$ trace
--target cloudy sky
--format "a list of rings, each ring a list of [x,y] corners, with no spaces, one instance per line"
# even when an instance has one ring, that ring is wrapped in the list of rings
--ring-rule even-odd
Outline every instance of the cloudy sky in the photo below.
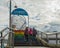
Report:
[[[30,26],[33,26],[37,28],[37,29],[44,30],[44,31],[48,29],[48,31],[51,27],[52,26],[51,23],[56,24],[60,24],[60,0],[12,0],[12,10],[13,10],[15,5],[16,5],[21,8],[25,9],[28,13],[29,15],[29,20],[30,18],[29,22]],[[9,0],[0,0],[0,27],[1,29],[9,25]],[[59,25],[59,27],[60,27],[60,26]],[[45,28],[46,27],[48,28]]]

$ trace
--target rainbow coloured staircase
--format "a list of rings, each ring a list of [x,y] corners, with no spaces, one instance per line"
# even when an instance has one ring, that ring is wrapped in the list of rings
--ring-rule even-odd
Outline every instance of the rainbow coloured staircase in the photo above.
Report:
[[[43,45],[38,41],[37,40],[35,37],[31,36],[29,36],[29,38],[27,42],[24,38],[24,30],[14,30],[15,34],[14,32],[14,46],[38,46]],[[31,40],[29,40],[30,39],[31,37]],[[32,42],[31,43],[31,41],[32,41]]]
[[[14,33],[15,31],[14,36],[14,45],[17,46],[23,44],[24,44],[24,30],[15,30]]]

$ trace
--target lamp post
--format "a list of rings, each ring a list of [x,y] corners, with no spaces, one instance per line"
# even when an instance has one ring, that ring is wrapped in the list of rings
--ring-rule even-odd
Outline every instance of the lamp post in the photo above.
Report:
[[[10,0],[10,4],[9,7],[10,5],[9,10],[9,26],[11,29],[11,0]],[[11,45],[11,33],[9,33],[9,48],[12,48],[10,47]],[[10,29],[9,31],[11,31]]]
[[[9,43],[8,44],[9,44],[9,48],[14,48],[14,34],[13,34],[13,31],[11,29],[9,29],[10,33],[9,33],[9,38],[8,38],[9,39]],[[11,16],[12,14],[11,14],[11,10],[12,10],[12,2],[13,0],[10,0],[10,4],[9,5],[10,7],[9,7],[9,28],[12,28],[12,25],[11,25]],[[16,8],[18,7],[16,5],[14,6]],[[14,1],[14,2],[16,2]],[[16,4],[16,3],[15,3]],[[11,32],[12,32],[12,33]]]
[[[9,48],[14,48],[13,45],[12,41],[13,39],[13,33],[10,32],[13,30],[9,29],[10,33],[9,34]],[[11,29],[11,0],[10,0],[10,4],[9,11],[9,26]]]
[[[10,7],[9,12],[9,27],[11,27],[11,0],[10,1],[10,5],[9,9]]]
[[[7,45],[7,47],[12,48],[14,48],[14,37],[13,33],[11,29],[9,29],[9,33],[10,31],[9,35]],[[12,1],[15,3],[15,6],[13,7],[17,8],[15,1],[13,0],[9,0],[9,28],[13,27],[11,25],[11,15],[12,5]],[[12,33],[11,34],[11,32],[12,32]]]

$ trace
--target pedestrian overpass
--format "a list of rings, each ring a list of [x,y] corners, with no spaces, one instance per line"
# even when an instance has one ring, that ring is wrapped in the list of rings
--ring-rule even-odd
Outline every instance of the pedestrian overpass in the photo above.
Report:
[[[55,47],[60,48],[60,46],[57,44],[58,38],[55,38],[56,42],[56,45],[54,45],[48,44],[47,39],[49,42],[49,38],[44,38],[46,39],[41,38],[42,36],[39,37],[38,33],[35,39],[32,35],[32,39],[30,40],[31,37],[29,37],[29,41],[26,42],[24,38],[24,36],[22,32],[25,32],[23,31],[19,30],[21,31],[17,30],[19,31],[14,30],[11,28],[6,27],[5,29],[4,27],[4,29],[0,31],[1,37],[0,35],[0,40],[1,46],[0,47],[3,48],[13,48],[17,46],[17,47],[22,46],[31,46],[29,47],[33,46],[46,47],[52,47],[57,48]],[[8,35],[9,35],[9,33],[13,35],[12,36],[9,41],[9,36],[8,36],[8,40],[6,40],[8,42],[5,42],[5,37]],[[17,37],[15,32],[20,32],[21,32],[19,36]],[[9,30],[7,33],[5,32],[7,34],[3,35],[4,31],[6,31],[8,28]],[[60,34],[58,33],[49,33],[52,34]],[[44,34],[45,33],[41,32],[42,33]],[[11,30],[13,31],[10,31]],[[17,33],[17,34],[18,34],[19,33]],[[41,35],[42,35],[43,34],[41,34]],[[6,45],[5,46],[5,44],[6,44]]]

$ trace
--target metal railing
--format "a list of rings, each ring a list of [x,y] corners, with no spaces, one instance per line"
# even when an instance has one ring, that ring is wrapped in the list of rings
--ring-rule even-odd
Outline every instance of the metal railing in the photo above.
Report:
[[[0,38],[1,44],[1,48],[4,48],[4,38],[10,33],[14,33],[12,32],[14,30],[11,28],[6,27],[5,29],[4,27],[4,29],[0,31],[1,37]],[[4,31],[7,30],[8,29],[13,30],[11,31],[10,31],[3,36]]]
[[[43,34],[47,35],[46,36],[47,41],[49,42],[49,37],[48,36],[52,35],[50,36],[55,35],[56,35],[56,40],[55,38],[56,42],[56,46],[58,43],[58,39],[59,41],[58,36],[60,33],[60,32],[41,32],[41,38],[43,38]],[[53,37],[52,41],[54,39]]]
[[[1,48],[5,48],[4,47],[3,39],[4,39],[3,35],[2,35],[5,30],[8,29],[7,27],[5,28],[4,29],[0,31],[1,37],[0,36],[1,44]]]
[[[4,28],[4,29],[0,31],[1,37],[0,36],[1,44],[1,48],[4,48],[4,39],[9,33],[15,33],[13,32],[12,32],[13,30],[13,28],[9,28],[8,27]],[[42,38],[44,37],[42,37],[44,33],[46,36],[46,38],[49,42],[49,38],[48,35],[56,35],[56,46],[58,43],[58,34],[60,34],[60,32],[44,32],[38,31],[37,36],[39,37],[39,35],[42,35],[40,37]],[[5,30],[6,30],[9,29],[9,32],[3,36],[2,34],[3,34]],[[11,29],[12,31],[10,31]],[[12,39],[13,39],[13,38],[12,37]],[[13,44],[14,44],[14,43],[13,42]],[[14,47],[14,46],[13,45],[13,47]]]

